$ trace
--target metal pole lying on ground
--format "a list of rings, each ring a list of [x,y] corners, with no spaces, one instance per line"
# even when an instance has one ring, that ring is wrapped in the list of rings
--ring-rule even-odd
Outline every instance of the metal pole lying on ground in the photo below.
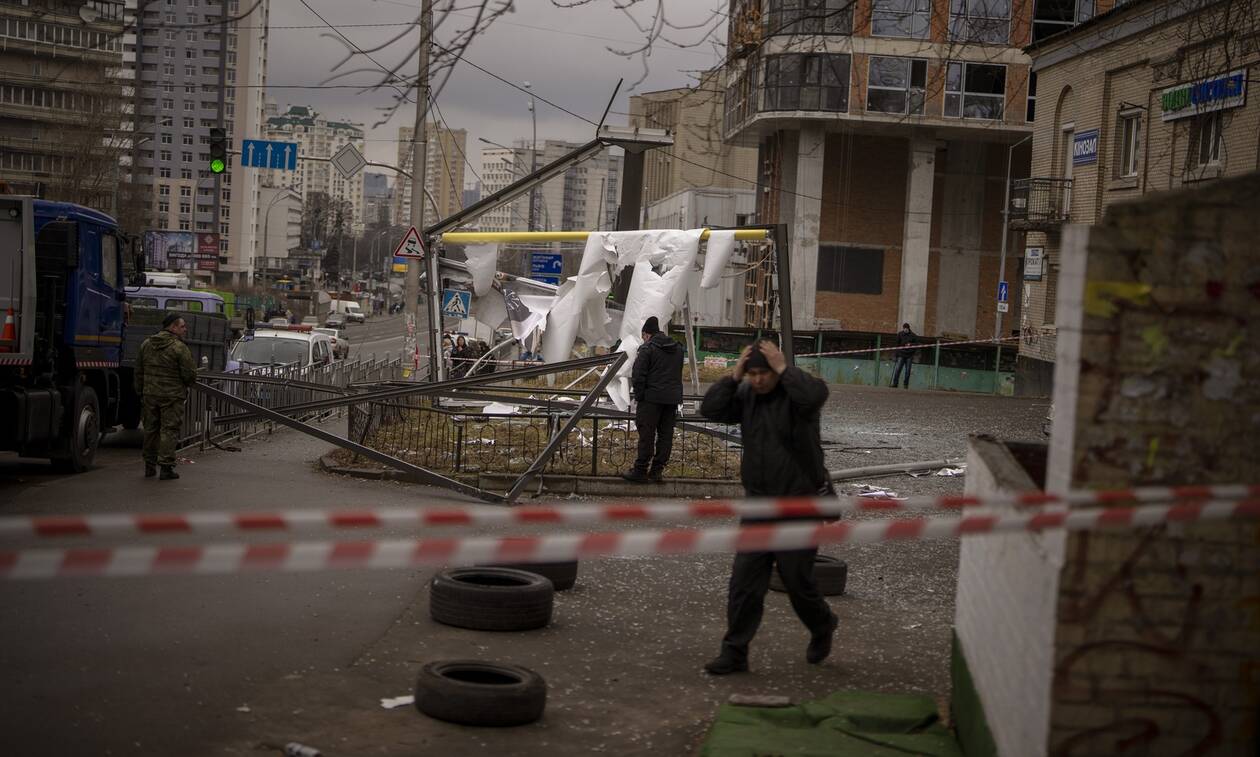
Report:
[[[934,460],[899,464],[879,465],[837,470],[828,472],[831,480],[836,481],[864,477],[884,475],[948,467],[957,464],[948,460]]]

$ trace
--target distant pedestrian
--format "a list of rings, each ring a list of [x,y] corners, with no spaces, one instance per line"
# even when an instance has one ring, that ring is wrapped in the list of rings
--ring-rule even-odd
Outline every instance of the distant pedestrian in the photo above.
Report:
[[[461,335],[457,337],[454,348],[452,352],[452,361],[453,365],[451,375],[452,378],[460,378],[464,377],[471,366],[475,356],[473,349],[469,346],[465,337]]]
[[[638,434],[638,454],[632,470],[623,475],[626,480],[638,483],[662,481],[663,470],[670,458],[678,405],[682,402],[683,394],[682,376],[683,352],[678,343],[660,330],[657,317],[648,317],[641,330],[643,344],[638,348],[632,370],[632,392],[636,402],[635,421]]]
[[[765,341],[745,347],[731,375],[720,380],[709,389],[702,402],[700,414],[717,422],[740,423],[742,444],[741,479],[748,497],[811,496],[833,492],[824,461],[820,437],[820,412],[829,394],[825,383],[795,367],[789,367],[782,352],[771,342]],[[818,591],[812,574],[817,548],[800,550],[740,552],[735,556],[728,590],[727,629],[719,656],[704,666],[712,676],[748,671],[748,648],[761,622],[765,596],[775,564],[788,593],[792,608],[811,633],[805,661],[815,665],[829,656],[838,620]],[[742,524],[756,521],[744,518]]]
[[[453,345],[449,335],[444,335],[442,341],[441,357],[445,370],[445,375],[451,376],[453,352]]]
[[[897,347],[894,370],[891,387],[896,387],[903,367],[905,371],[903,388],[908,388],[910,380],[911,368],[918,337],[912,330],[909,323],[903,323],[902,329],[897,336]]]
[[[183,341],[188,329],[185,321],[176,313],[170,313],[162,321],[162,330],[142,342],[134,373],[134,388],[142,399],[143,457],[146,477],[153,477],[161,467],[160,480],[178,479],[179,475],[174,470],[176,445],[184,417],[184,409],[188,390],[196,382],[196,366],[190,350]]]

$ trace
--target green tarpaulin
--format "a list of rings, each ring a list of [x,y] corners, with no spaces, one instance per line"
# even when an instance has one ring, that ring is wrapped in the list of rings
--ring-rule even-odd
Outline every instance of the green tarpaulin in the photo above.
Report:
[[[843,757],[903,757],[907,755],[927,755],[933,757],[963,757],[952,732],[940,723],[935,702],[927,696],[862,692],[836,692],[820,700],[782,708],[769,708],[723,705],[700,753],[704,757],[768,757],[772,756]]]

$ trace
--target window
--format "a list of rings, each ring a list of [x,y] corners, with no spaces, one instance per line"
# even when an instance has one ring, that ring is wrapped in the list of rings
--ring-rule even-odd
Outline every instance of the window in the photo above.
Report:
[[[183,134],[182,137],[182,144],[188,146],[192,146],[194,143],[194,135],[190,134]]]
[[[181,161],[185,163],[191,163],[193,159],[192,153],[188,151],[182,151],[181,154]]]
[[[195,128],[195,119],[190,117],[183,117],[183,127],[187,129]]]
[[[181,186],[179,189],[179,193],[181,197],[191,197],[192,192],[190,187],[186,186]]]
[[[900,114],[923,114],[927,61],[915,59],[872,56],[869,60],[867,102],[867,111]]]
[[[849,56],[845,55],[819,55],[790,54],[767,57],[765,65],[765,93],[763,110],[817,110],[842,112],[848,109]]]
[[[1009,37],[1010,19],[1010,0],[951,0],[950,33],[952,39],[965,42],[1006,43]]]
[[[159,196],[170,196],[170,185],[158,185],[158,192]]]
[[[168,133],[165,133],[160,136],[160,144],[172,144],[172,135]]]
[[[179,212],[182,214],[187,214],[191,213],[191,203],[181,201],[179,204]]]
[[[163,49],[163,58],[174,58],[174,49],[169,47]]]
[[[944,116],[957,117],[1002,120],[1005,94],[1005,66],[997,65],[966,63],[948,63],[945,92]]]
[[[765,32],[766,36],[785,35],[851,34],[853,0],[769,0],[765,16]]]
[[[168,63],[163,65],[163,75],[170,77],[173,77],[175,74],[175,68],[173,64]]]
[[[191,225],[189,221],[185,220],[179,220],[179,231],[191,231]]]
[[[183,180],[192,180],[192,170],[188,168],[180,168],[180,178]]]
[[[1035,0],[1033,27],[1033,41],[1038,42],[1054,34],[1070,29],[1076,24],[1092,18],[1095,11],[1095,0]]]
[[[169,201],[165,200],[160,200],[158,203],[158,211],[161,213],[169,213],[170,207]]]
[[[1026,111],[1026,123],[1034,123],[1036,103],[1037,73],[1029,71],[1028,76],[1028,95]]]
[[[161,161],[166,162],[170,162],[173,153],[169,150],[161,150],[159,154]]]
[[[183,110],[186,112],[191,112],[195,111],[196,105],[194,101],[190,100],[183,101]]]
[[[1220,111],[1196,116],[1194,124],[1194,136],[1195,152],[1197,156],[1197,165],[1201,167],[1218,164],[1220,160],[1220,153],[1222,130],[1222,114]]]
[[[171,178],[171,169],[168,167],[161,167],[159,170],[159,178]]]
[[[1121,112],[1119,128],[1119,141],[1117,177],[1135,177],[1138,173],[1138,166],[1139,146],[1141,138],[1141,112]]]
[[[103,234],[101,238],[101,280],[106,284],[114,288],[119,286],[118,274],[119,270],[117,240],[112,234]]]
[[[872,36],[927,38],[929,34],[931,7],[931,0],[873,0],[872,13]]]
[[[169,110],[173,109],[174,105],[173,99],[167,98],[163,98],[161,104],[163,110]]]
[[[817,290],[853,294],[882,294],[883,284],[884,250],[833,245],[819,245]]]

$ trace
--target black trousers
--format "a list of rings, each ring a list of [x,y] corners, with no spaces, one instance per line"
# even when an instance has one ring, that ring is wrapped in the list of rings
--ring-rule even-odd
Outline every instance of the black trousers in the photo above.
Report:
[[[637,457],[633,469],[641,474],[649,471],[649,463],[652,471],[661,471],[668,462],[672,451],[673,437],[677,414],[677,405],[646,402],[638,402],[635,419],[638,436]]]
[[[827,632],[834,615],[819,592],[813,578],[813,566],[817,549],[795,551],[738,553],[735,557],[729,584],[727,615],[728,630],[723,640],[722,654],[740,660],[746,660],[749,646],[760,624],[763,614],[765,596],[768,590],[772,570],[776,564],[795,613],[814,636]]]

